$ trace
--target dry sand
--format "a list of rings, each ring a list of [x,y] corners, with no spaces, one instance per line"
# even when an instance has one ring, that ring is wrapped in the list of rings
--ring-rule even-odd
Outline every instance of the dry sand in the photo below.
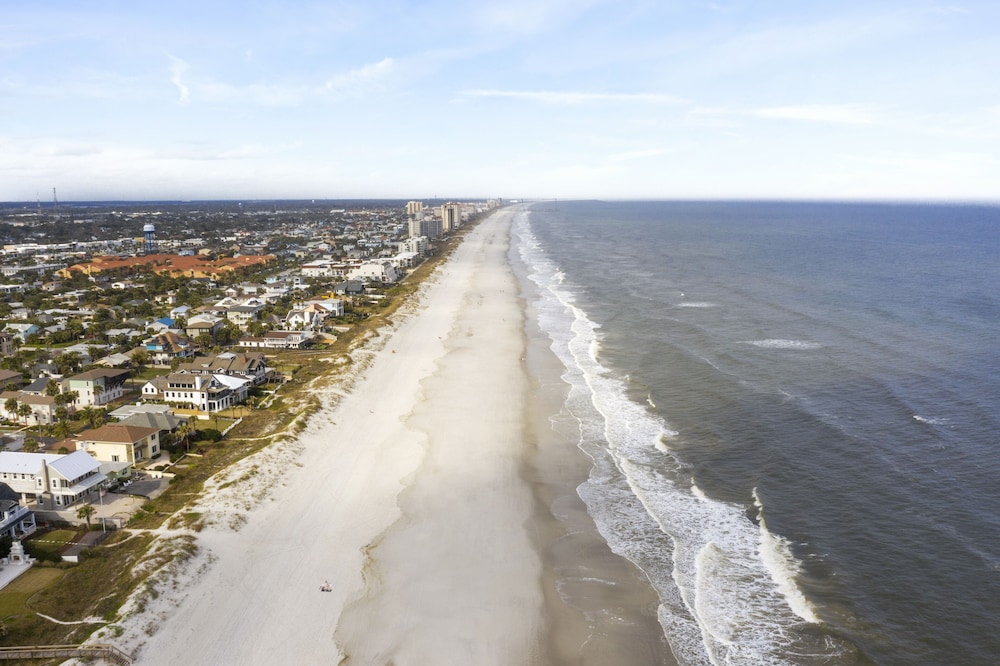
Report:
[[[297,440],[274,445],[227,471],[191,510],[202,512],[210,526],[191,536],[163,530],[163,548],[181,545],[193,536],[199,548],[194,558],[159,571],[152,589],[131,599],[123,622],[92,637],[95,642],[110,640],[135,655],[139,664],[431,664],[668,663],[655,615],[655,599],[634,569],[610,553],[596,534],[572,488],[587,469],[576,450],[544,455],[537,447],[545,429],[525,419],[538,404],[557,403],[560,387],[541,388],[527,373],[530,351],[517,284],[507,258],[511,213],[503,211],[480,223],[424,287],[420,301],[388,331],[355,355],[353,385],[341,395],[327,393],[328,402]],[[601,590],[588,588],[585,581],[600,579]],[[570,563],[589,558],[585,568]]]

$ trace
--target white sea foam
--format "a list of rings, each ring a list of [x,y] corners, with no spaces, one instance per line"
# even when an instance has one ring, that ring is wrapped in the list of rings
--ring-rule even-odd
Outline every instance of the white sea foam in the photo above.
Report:
[[[916,421],[930,425],[945,425],[948,423],[948,419],[941,417],[926,417],[919,415],[913,415],[913,417]]]
[[[744,344],[749,344],[760,348],[773,349],[788,349],[805,350],[822,348],[820,347],[824,346],[820,343],[809,341],[782,339],[764,339],[760,340],[745,341]]]
[[[710,302],[688,301],[683,301],[676,304],[676,307],[683,308],[714,308],[719,306],[714,303]]]
[[[753,499],[758,511],[758,521],[760,538],[758,550],[762,560],[771,574],[772,578],[794,612],[807,622],[819,623],[820,621],[810,603],[798,586],[796,580],[801,572],[801,565],[794,556],[787,540],[770,532],[767,528],[764,516],[764,508],[755,488],[753,492]]]
[[[691,486],[691,490],[693,495],[698,499],[704,502],[710,502],[709,498],[705,495],[703,490],[692,481]]]
[[[743,506],[712,500],[696,486],[663,442],[665,433],[677,434],[645,405],[628,400],[627,385],[601,364],[596,344],[596,326],[576,303],[567,285],[558,282],[553,261],[532,250],[534,240],[527,216],[515,221],[515,242],[540,294],[537,308],[539,323],[552,340],[552,348],[565,367],[563,378],[570,386],[566,407],[579,422],[581,448],[595,461],[590,479],[578,491],[611,549],[636,563],[646,574],[661,598],[658,616],[675,656],[683,664],[791,664],[797,652],[786,650],[804,619],[810,620],[808,603],[794,585],[795,561],[785,543],[746,518]]]

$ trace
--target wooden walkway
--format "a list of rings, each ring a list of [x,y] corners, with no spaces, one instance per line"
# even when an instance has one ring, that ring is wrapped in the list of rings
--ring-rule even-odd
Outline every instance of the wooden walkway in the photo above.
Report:
[[[95,659],[101,658],[117,666],[130,666],[134,663],[132,657],[116,647],[108,644],[95,644],[93,645],[22,646],[8,647],[0,647],[0,660],[49,659],[60,657],[65,658],[75,657]]]

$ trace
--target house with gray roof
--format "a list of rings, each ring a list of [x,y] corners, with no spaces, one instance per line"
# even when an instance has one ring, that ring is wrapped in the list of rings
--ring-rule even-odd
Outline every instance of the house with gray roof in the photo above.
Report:
[[[44,453],[30,453],[2,451],[0,455],[0,483],[5,484],[20,495],[20,504],[27,505],[34,503],[36,509],[47,510],[64,509],[71,506],[90,502],[98,498],[99,487],[106,481],[106,477],[100,470],[100,463],[85,451],[76,451],[64,455]]]

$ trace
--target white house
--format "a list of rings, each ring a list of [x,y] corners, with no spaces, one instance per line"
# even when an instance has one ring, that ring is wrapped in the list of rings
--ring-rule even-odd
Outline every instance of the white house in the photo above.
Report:
[[[348,278],[354,280],[361,279],[365,279],[377,281],[385,283],[392,283],[397,282],[400,276],[395,266],[389,261],[373,261],[363,263],[349,273]]]
[[[57,509],[91,501],[97,498],[99,487],[107,478],[100,470],[100,463],[83,450],[63,455],[40,453],[30,453],[1,451],[0,456],[0,481],[21,495],[21,503],[26,504],[33,499],[41,509]]]
[[[178,406],[191,408],[206,412],[214,412],[230,408],[242,402],[246,399],[252,380],[240,377],[219,374],[207,375],[187,373],[172,373],[164,377],[159,377],[142,386],[143,399],[161,400]]]

